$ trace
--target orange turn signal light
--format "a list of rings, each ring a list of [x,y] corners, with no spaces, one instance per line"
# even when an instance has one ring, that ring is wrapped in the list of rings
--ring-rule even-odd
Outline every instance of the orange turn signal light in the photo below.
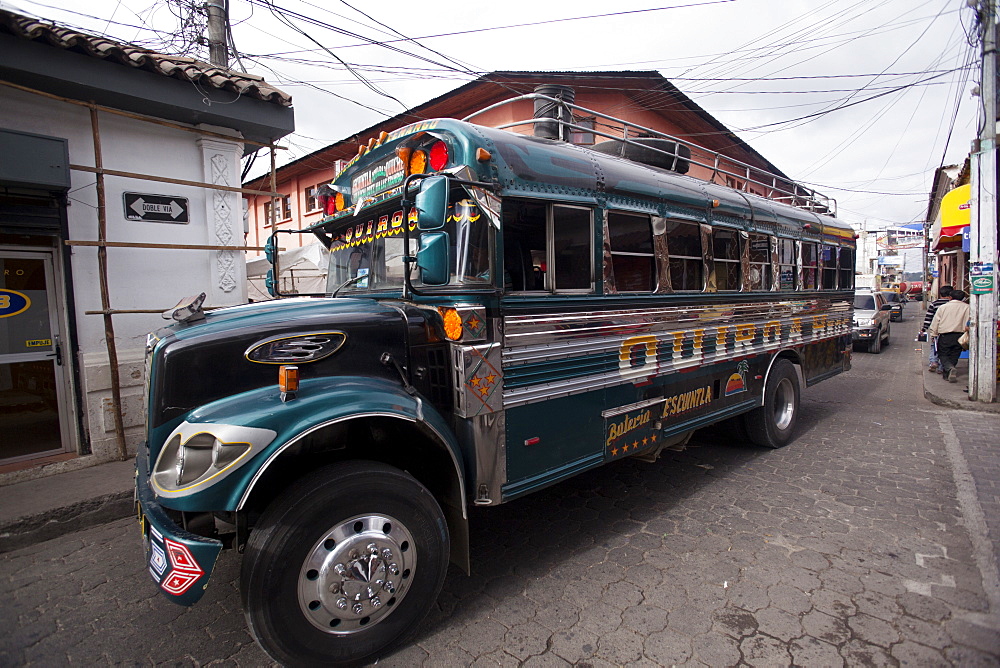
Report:
[[[284,393],[297,392],[299,385],[299,371],[297,366],[281,365],[279,368],[279,378],[278,382],[280,391]]]
[[[462,319],[460,315],[456,309],[443,307],[438,309],[442,316],[445,335],[450,340],[455,341],[459,341],[462,337],[463,330]]]
[[[415,150],[411,155],[409,163],[409,172],[412,174],[421,174],[426,173],[428,164],[428,158],[427,153],[421,150]]]

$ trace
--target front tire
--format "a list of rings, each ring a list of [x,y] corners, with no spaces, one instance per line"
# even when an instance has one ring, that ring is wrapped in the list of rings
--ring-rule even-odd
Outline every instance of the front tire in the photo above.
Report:
[[[764,391],[763,405],[745,414],[745,428],[750,441],[759,446],[771,448],[779,448],[788,444],[792,437],[797,419],[800,397],[798,376],[795,366],[787,360],[779,359],[774,364],[769,374]]]
[[[349,462],[324,467],[294,484],[264,512],[247,542],[241,572],[241,589],[246,618],[252,635],[271,658],[286,666],[349,666],[373,662],[406,639],[434,603],[445,580],[449,551],[448,528],[439,504],[425,487],[405,471],[375,462]]]
[[[871,341],[868,348],[868,352],[872,354],[880,354],[882,350],[882,343],[883,335],[881,330],[879,330],[876,335]]]

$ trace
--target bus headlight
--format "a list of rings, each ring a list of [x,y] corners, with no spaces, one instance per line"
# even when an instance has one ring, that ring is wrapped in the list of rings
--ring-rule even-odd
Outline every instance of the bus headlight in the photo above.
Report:
[[[184,496],[223,479],[271,442],[276,437],[276,432],[265,429],[211,423],[195,424],[184,422],[173,431],[159,455],[152,471],[152,483],[158,494],[168,497]]]

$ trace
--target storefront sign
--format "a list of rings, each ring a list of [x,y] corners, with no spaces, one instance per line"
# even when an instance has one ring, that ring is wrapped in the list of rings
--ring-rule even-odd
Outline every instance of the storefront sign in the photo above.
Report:
[[[977,276],[971,277],[971,293],[974,295],[992,294],[994,287],[994,280],[992,275],[986,276]]]

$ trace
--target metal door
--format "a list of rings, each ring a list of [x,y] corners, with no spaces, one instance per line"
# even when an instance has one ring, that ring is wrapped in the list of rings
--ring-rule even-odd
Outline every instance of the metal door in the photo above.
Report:
[[[66,414],[63,367],[59,338],[58,311],[54,288],[52,252],[29,252],[0,250],[0,464],[66,452],[69,441],[62,419]]]

